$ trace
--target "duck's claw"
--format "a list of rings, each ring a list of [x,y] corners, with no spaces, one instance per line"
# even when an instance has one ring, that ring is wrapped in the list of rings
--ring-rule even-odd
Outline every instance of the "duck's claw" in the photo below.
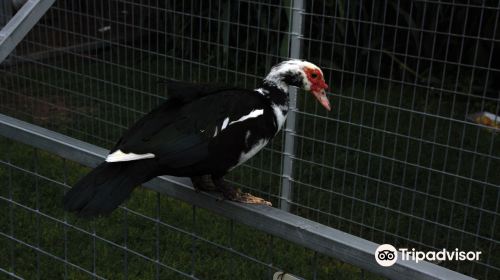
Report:
[[[272,203],[263,199],[264,198],[256,197],[249,193],[244,193],[240,191],[239,191],[236,196],[233,200],[238,202],[250,204],[259,204],[263,205],[272,206]]]

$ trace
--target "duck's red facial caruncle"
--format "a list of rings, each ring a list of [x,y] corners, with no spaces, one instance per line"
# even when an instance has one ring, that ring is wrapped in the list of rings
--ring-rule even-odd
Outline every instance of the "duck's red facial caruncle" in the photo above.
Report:
[[[331,109],[330,103],[327,98],[325,90],[327,90],[328,86],[325,81],[322,72],[317,68],[304,67],[304,72],[308,81],[310,84],[310,90],[312,94],[313,94],[323,107],[330,111]]]

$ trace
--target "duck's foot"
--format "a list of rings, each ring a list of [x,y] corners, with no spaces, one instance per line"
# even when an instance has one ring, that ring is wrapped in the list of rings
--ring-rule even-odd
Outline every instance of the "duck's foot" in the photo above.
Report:
[[[226,182],[222,177],[218,179],[213,179],[214,184],[220,189],[224,198],[233,201],[250,204],[258,204],[263,205],[272,206],[272,203],[262,198],[251,195],[253,194],[241,192],[241,189],[236,189],[231,186]]]
[[[231,199],[234,201],[251,204],[259,204],[263,205],[272,206],[272,203],[262,198],[251,195],[253,194],[241,192],[240,190],[237,190],[237,195],[235,199]]]
[[[214,191],[218,191],[219,189],[212,181],[210,177],[210,175],[205,175],[201,176],[194,176],[190,178],[193,184],[194,189],[198,192],[203,191],[209,192]]]

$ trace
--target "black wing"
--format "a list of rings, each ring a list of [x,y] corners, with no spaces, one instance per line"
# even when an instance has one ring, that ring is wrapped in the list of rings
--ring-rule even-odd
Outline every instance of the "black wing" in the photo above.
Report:
[[[177,110],[186,104],[209,95],[218,93],[218,92],[231,90],[236,91],[244,91],[244,90],[229,86],[204,84],[197,84],[169,79],[165,79],[160,82],[165,85],[168,100],[150,112],[140,119],[124,133],[111,152],[118,150],[120,146],[124,143],[124,139],[131,139],[137,137],[139,132],[141,137],[147,139],[152,135],[156,133],[162,128],[174,121]]]
[[[207,158],[209,154],[209,144],[216,139],[216,131],[219,131],[225,119],[235,120],[249,113],[256,108],[262,107],[264,102],[263,97],[254,92],[245,90],[225,89],[218,88],[208,93],[201,90],[196,98],[191,97],[196,96],[196,92],[188,92],[191,96],[189,100],[185,99],[173,98],[151,112],[141,119],[125,133],[112,151],[119,149],[123,152],[140,154],[153,153],[162,163],[174,168],[189,166]]]
[[[158,82],[165,85],[166,93],[170,100],[174,99],[184,104],[192,101],[218,92],[235,90],[233,91],[241,91],[242,89],[232,86],[216,84],[208,84],[192,83],[180,81],[169,79],[164,79]]]

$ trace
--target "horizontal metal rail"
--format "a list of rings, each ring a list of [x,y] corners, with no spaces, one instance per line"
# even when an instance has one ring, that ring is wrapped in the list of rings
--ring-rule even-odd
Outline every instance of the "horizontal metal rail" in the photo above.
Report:
[[[14,50],[17,45],[34,26],[53,4],[56,0],[28,0],[7,23],[0,31],[0,63]]]
[[[194,192],[189,179],[169,176],[163,176],[154,179],[143,185],[151,189],[200,207],[207,209],[220,215],[297,244],[377,274],[393,279],[474,279],[467,276],[431,263],[422,261],[418,263],[398,260],[392,267],[383,267],[377,264],[373,256],[378,244],[289,213],[276,208],[258,205],[250,205],[232,202],[225,200],[221,201],[213,194]],[[0,135],[55,154],[63,158],[77,162],[90,167],[94,167],[101,163],[107,154],[107,150],[11,117],[0,114]]]

